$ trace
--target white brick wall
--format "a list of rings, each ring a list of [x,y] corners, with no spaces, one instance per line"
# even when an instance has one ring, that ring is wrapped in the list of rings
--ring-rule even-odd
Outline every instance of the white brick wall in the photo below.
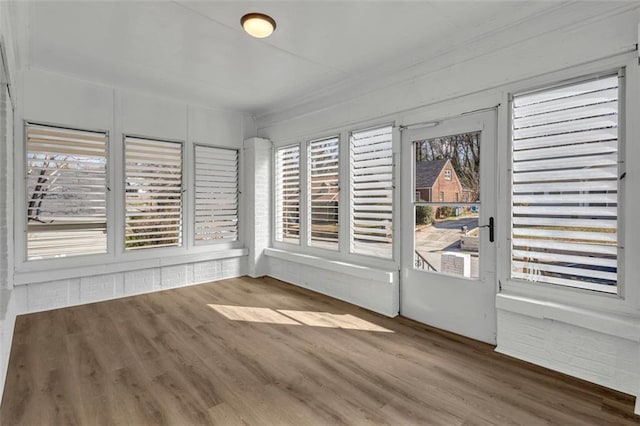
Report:
[[[26,313],[41,311],[94,302],[179,287],[246,275],[246,256],[146,269],[133,271],[22,285],[16,286],[15,295],[18,313]]]
[[[124,294],[131,295],[145,293],[161,289],[160,278],[160,268],[148,269],[125,272],[124,275]]]
[[[96,301],[115,298],[124,294],[124,280],[123,274],[112,274],[108,275],[104,275],[81,278],[78,284],[78,299],[79,303],[91,303]]]
[[[222,273],[222,267],[221,262],[217,261],[208,261],[206,262],[201,262],[193,264],[193,278],[195,283],[206,282],[216,280]]]
[[[162,288],[180,287],[188,284],[189,283],[193,283],[193,269],[192,264],[186,264],[182,265],[178,265],[163,267],[161,269],[161,284]]]
[[[258,138],[252,138],[244,141],[245,163],[245,170],[252,171],[246,175],[247,225],[246,244],[249,249],[249,261],[248,265],[249,275],[253,277],[264,276],[267,272],[267,263],[263,251],[270,246],[271,234],[271,178],[272,146],[270,140]]]
[[[533,363],[633,395],[637,394],[640,377],[640,368],[638,361],[640,354],[640,343],[549,319],[541,319],[498,309],[498,346],[496,351]]]

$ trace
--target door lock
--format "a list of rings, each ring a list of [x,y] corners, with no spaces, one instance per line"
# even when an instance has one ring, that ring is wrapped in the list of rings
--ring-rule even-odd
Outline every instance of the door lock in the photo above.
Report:
[[[487,225],[482,225],[478,227],[480,228],[489,228],[489,240],[490,242],[494,242],[494,219],[495,218],[491,217],[489,219],[489,224]]]

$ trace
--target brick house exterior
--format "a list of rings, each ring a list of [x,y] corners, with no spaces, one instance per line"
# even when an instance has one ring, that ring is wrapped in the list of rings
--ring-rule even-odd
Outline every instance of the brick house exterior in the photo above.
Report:
[[[417,200],[427,202],[440,202],[453,203],[474,201],[470,199],[472,191],[462,186],[454,169],[449,159],[440,159],[429,161],[416,162],[416,194]]]

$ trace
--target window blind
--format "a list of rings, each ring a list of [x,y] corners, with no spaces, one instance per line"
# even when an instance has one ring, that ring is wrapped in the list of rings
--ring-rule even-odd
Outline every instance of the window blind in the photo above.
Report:
[[[125,140],[125,157],[126,239],[125,246],[127,250],[155,247],[181,246],[182,239],[182,143],[138,138],[127,136]]]
[[[107,133],[82,131],[28,123],[25,128],[26,136],[26,163],[27,255],[28,260],[102,253],[107,252],[106,224],[107,182]]]
[[[350,142],[351,198],[350,220],[351,224],[350,240],[351,252],[361,254],[390,258],[392,254],[393,169],[392,127],[386,127],[352,133]]]
[[[195,145],[195,244],[225,241],[236,241],[238,237],[238,151],[234,149],[219,148],[200,145]]]
[[[618,256],[618,75],[608,76],[517,96],[513,100],[512,243],[512,276],[521,279],[615,293],[617,282]]]
[[[300,227],[300,146],[296,145],[277,149],[275,159],[275,178],[276,182],[275,189],[276,194],[275,211],[275,237],[276,241],[295,243],[299,243]]]
[[[309,226],[308,245],[337,250],[338,249],[339,229],[339,137],[334,137],[326,139],[308,142],[308,184]]]

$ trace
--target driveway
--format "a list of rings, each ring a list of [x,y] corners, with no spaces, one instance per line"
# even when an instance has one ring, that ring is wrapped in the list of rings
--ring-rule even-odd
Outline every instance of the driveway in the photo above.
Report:
[[[433,223],[432,225],[428,226],[419,227],[416,232],[415,237],[416,250],[420,252],[448,251],[459,251],[459,239],[461,235],[461,230],[464,225],[468,230],[472,230],[478,226],[478,217],[461,217],[459,218],[453,218]]]
[[[441,252],[448,251],[456,252],[460,251],[460,239],[462,226],[466,226],[468,231],[478,227],[478,217],[466,217],[453,218],[442,221],[436,222],[429,226],[419,226],[416,228],[415,241],[415,250],[433,266],[436,271],[440,271],[441,256]],[[471,257],[471,277],[478,277],[478,258],[475,252]]]

